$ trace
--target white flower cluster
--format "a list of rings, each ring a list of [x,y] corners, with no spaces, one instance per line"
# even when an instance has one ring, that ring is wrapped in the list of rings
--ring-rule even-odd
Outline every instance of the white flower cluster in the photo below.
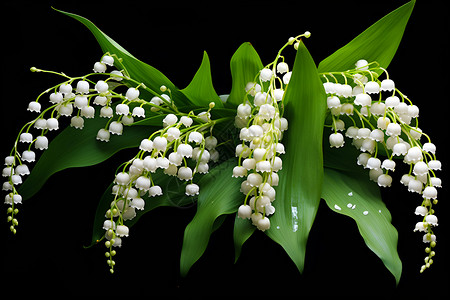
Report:
[[[62,73],[55,73],[70,79],[45,91],[38,96],[36,100],[29,103],[27,110],[39,114],[35,119],[29,122],[21,129],[12,149],[10,155],[5,158],[5,166],[2,172],[3,177],[7,177],[7,181],[3,183],[2,190],[7,192],[4,203],[12,206],[8,208],[8,221],[13,223],[10,228],[13,233],[17,233],[15,227],[19,224],[15,216],[19,210],[13,206],[22,202],[22,198],[15,187],[22,183],[22,177],[31,173],[27,164],[36,161],[36,154],[34,150],[44,150],[48,148],[49,140],[46,134],[50,131],[54,131],[58,130],[60,126],[59,121],[60,117],[71,117],[71,126],[77,128],[82,129],[84,125],[84,118],[93,118],[95,114],[95,109],[89,105],[93,97],[95,97],[94,104],[111,102],[112,92],[109,88],[107,81],[111,79],[119,81],[124,77],[120,71],[112,71],[108,76],[107,80],[100,80],[95,83],[89,79],[90,76],[100,72],[102,73],[106,71],[106,65],[112,66],[114,62],[114,58],[108,54],[102,55],[101,62],[95,63],[94,70],[95,72],[82,77],[78,77],[72,78]],[[43,95],[50,92],[49,98],[50,106],[44,109],[39,101]],[[56,72],[41,70],[34,67],[30,71],[37,72],[41,72],[54,73]],[[25,150],[19,149],[19,143],[28,145]],[[89,88],[91,84],[95,84],[94,89]],[[74,108],[79,109],[75,115]],[[71,87],[76,81],[76,87]],[[32,131],[38,131],[34,134]]]
[[[186,183],[185,192],[186,196],[195,196],[199,194],[199,186],[193,182],[194,174],[208,174],[210,161],[218,162],[219,154],[216,148],[218,141],[213,135],[209,134],[205,138],[205,133],[214,126],[215,121],[211,120],[210,110],[196,114],[192,113],[184,114],[179,118],[174,114],[167,114],[163,120],[163,129],[156,131],[148,138],[141,141],[137,155],[124,166],[121,172],[116,174],[112,191],[115,197],[106,213],[106,218],[103,227],[106,231],[105,236],[107,240],[105,246],[110,250],[106,253],[111,272],[113,272],[114,261],[110,257],[116,253],[111,247],[120,247],[122,243],[121,238],[129,235],[129,228],[123,223],[136,217],[136,210],[144,210],[145,206],[144,196],[153,197],[163,195],[163,190],[161,186],[155,184],[152,175],[159,170],[169,176],[173,176]],[[214,103],[210,103],[210,109],[214,107]]]
[[[330,126],[333,132],[329,137],[330,146],[338,148],[344,145],[344,136],[341,132],[345,131],[345,136],[351,139],[354,146],[362,152],[357,159],[357,164],[369,170],[369,177],[381,187],[391,187],[392,179],[388,172],[394,172],[397,160],[403,157],[403,162],[410,166],[409,173],[403,175],[400,181],[407,187],[408,191],[422,195],[423,199],[421,205],[416,208],[415,214],[424,217],[422,221],[417,223],[414,231],[424,232],[423,242],[431,245],[425,250],[429,255],[425,260],[425,265],[421,268],[422,272],[432,264],[434,253],[431,249],[436,246],[436,237],[433,232],[433,227],[438,225],[437,218],[434,214],[433,204],[437,204],[437,188],[441,188],[441,179],[437,177],[435,172],[441,169],[441,162],[435,157],[436,147],[429,138],[418,126],[419,108],[411,102],[409,98],[397,89],[393,80],[389,79],[387,71],[373,63],[369,64],[366,60],[358,60],[355,69],[340,73],[328,73],[322,74],[326,80],[324,87],[328,96],[327,103],[331,120]],[[344,77],[345,84],[339,83],[335,75]],[[387,79],[379,80],[379,72],[387,75]],[[426,137],[426,143],[421,142],[422,137]],[[386,158],[380,160],[379,152]],[[333,78],[335,82],[330,82],[328,77]],[[352,83],[347,82],[352,79]]]
[[[283,117],[278,104],[283,101],[285,89],[289,82],[291,74],[287,63],[281,62],[277,64],[275,60],[272,70],[268,66],[260,71],[259,76],[260,83],[251,82],[246,85],[246,100],[238,106],[235,124],[240,130],[239,139],[243,142],[236,147],[236,155],[239,159],[238,164],[233,170],[233,177],[246,177],[241,186],[241,192],[246,195],[244,203],[238,210],[238,217],[245,219],[251,219],[253,224],[260,230],[264,231],[270,229],[270,220],[266,217],[276,212],[271,203],[275,200],[276,191],[273,187],[278,185],[279,178],[277,173],[282,167],[282,161],[279,155],[285,153],[285,149],[281,141],[284,132],[288,127],[288,121]],[[266,82],[270,83],[267,91],[261,91]],[[276,82],[283,82],[280,87],[276,87]],[[284,74],[282,80],[276,74]]]

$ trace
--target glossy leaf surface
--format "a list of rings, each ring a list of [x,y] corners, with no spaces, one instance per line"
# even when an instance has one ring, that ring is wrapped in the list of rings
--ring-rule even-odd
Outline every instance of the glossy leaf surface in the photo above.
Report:
[[[122,59],[122,63],[132,78],[140,83],[144,83],[146,87],[152,90],[156,93],[162,85],[164,85],[171,90],[173,101],[178,105],[190,105],[191,103],[167,77],[155,68],[141,61],[136,58],[121,46],[95,26],[92,22],[85,18],[78,15],[58,10],[56,10],[77,20],[86,26],[92,33],[97,40],[103,52],[110,52],[111,54],[115,54]],[[150,93],[143,89],[141,94],[146,96],[148,101],[154,96],[154,93]],[[115,62],[115,66],[121,70],[121,65]]]
[[[318,67],[319,72],[335,72],[343,71],[354,68],[357,60],[364,59],[370,62],[377,61],[382,67],[387,68],[395,54],[402,38],[406,26],[415,4],[414,0],[407,3],[385,16],[347,44],[322,61]]]
[[[189,98],[194,105],[201,106],[207,108],[210,102],[214,102],[218,108],[223,107],[223,104],[219,97],[215,91],[212,82],[210,63],[209,58],[205,50],[202,62],[199,68],[194,77],[190,83],[185,89],[180,91]]]
[[[276,209],[275,214],[270,217],[271,227],[267,232],[268,236],[282,246],[301,272],[303,271],[307,238],[317,212],[320,201],[323,177],[322,141],[326,99],[322,83],[319,78],[315,64],[305,45],[301,42],[296,55],[292,76],[285,97],[286,107],[285,111],[286,117],[289,121],[289,128],[282,142],[285,143],[286,153],[283,157],[283,168],[279,173],[280,181],[276,189],[276,199],[273,203]]]
[[[182,276],[186,276],[191,267],[201,256],[204,252],[208,244],[210,236],[214,229],[214,223],[220,216],[237,212],[238,207],[242,202],[242,195],[240,191],[240,181],[232,177],[232,171],[237,162],[232,158],[212,169],[209,173],[204,175],[198,183],[200,187],[200,193],[198,197],[198,205],[196,214],[193,219],[187,226],[185,230],[183,243],[180,262],[180,272]]]
[[[232,77],[232,86],[230,94],[228,98],[227,103],[236,106],[243,102],[245,94],[245,87],[248,82],[252,82],[256,79],[254,78],[263,67],[260,57],[251,44],[247,42],[242,44],[234,54],[231,59],[230,64],[231,73]]]
[[[402,264],[397,252],[398,232],[391,223],[391,215],[385,205],[382,201],[378,186],[375,183],[368,180],[368,174],[362,170],[358,173],[351,173],[325,168],[325,172],[322,197],[326,202],[329,208],[336,212],[350,217],[355,220],[360,233],[369,249],[370,249],[382,260],[386,267],[394,276],[398,284],[402,270]]]

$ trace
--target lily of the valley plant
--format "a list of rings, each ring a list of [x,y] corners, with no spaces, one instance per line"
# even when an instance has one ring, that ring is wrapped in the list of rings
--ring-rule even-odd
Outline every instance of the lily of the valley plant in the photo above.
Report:
[[[102,198],[95,202],[98,206],[93,226],[92,244],[105,248],[106,260],[112,274],[116,268],[115,259],[140,216],[160,206],[185,206],[197,201],[197,213],[185,230],[180,266],[183,277],[206,249],[211,233],[221,225],[227,215],[235,218],[234,237],[236,260],[245,241],[253,234],[266,234],[285,249],[299,270],[303,270],[307,238],[322,198],[333,211],[354,218],[366,244],[382,261],[398,282],[401,276],[402,264],[397,252],[398,233],[391,223],[391,216],[381,198],[379,189],[387,189],[394,184],[403,184],[418,207],[408,212],[417,214],[417,224],[411,224],[411,230],[417,231],[426,251],[420,273],[430,267],[435,260],[438,190],[441,186],[438,172],[441,168],[432,139],[418,124],[419,108],[395,82],[396,74],[388,73],[388,66],[396,51],[414,5],[413,0],[386,16],[316,66],[304,43],[311,33],[307,31],[295,37],[288,37],[278,52],[274,49],[274,61],[263,63],[250,43],[241,44],[231,59],[232,84],[229,95],[217,95],[212,84],[208,54],[204,53],[203,61],[187,88],[179,89],[158,70],[138,60],[85,18],[64,12],[82,23],[94,34],[104,54],[93,62],[93,70],[76,77],[32,67],[31,71],[59,75],[63,81],[46,89],[27,107],[35,116],[21,128],[2,171],[8,222],[12,233],[18,230],[19,206],[37,192],[51,175],[65,168],[98,164],[123,148],[136,148],[135,155],[119,166]],[[399,163],[409,165],[409,170],[398,183],[391,177]],[[286,61],[283,53],[296,50],[295,62]],[[59,125],[63,118],[70,119],[70,126],[62,130]],[[50,142],[47,133],[55,130],[62,131]]]

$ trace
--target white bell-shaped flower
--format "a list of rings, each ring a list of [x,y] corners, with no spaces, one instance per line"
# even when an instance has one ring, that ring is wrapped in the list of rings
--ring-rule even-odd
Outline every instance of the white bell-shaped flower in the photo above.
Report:
[[[30,173],[28,166],[24,164],[22,164],[18,165],[15,169],[15,173],[21,175],[21,176],[25,175],[29,175]]]
[[[429,161],[428,162],[428,166],[430,170],[441,170],[442,164],[439,160],[431,160]]]
[[[368,70],[369,66],[367,65],[369,64],[367,60],[361,59],[359,60],[355,63],[356,69],[363,71]]]
[[[163,194],[161,187],[157,185],[155,185],[151,187],[148,192],[151,197],[159,196]]]
[[[252,214],[252,210],[250,206],[248,205],[244,205],[243,203],[238,209],[238,217],[240,217],[242,219],[250,219],[250,218]]]
[[[109,128],[109,132],[113,134],[120,135],[122,135],[123,131],[123,124],[120,122],[114,121],[110,123]]]
[[[132,116],[145,118],[145,109],[143,107],[137,106],[138,107],[134,107],[132,112]]]
[[[192,118],[186,116],[182,116],[180,119],[180,121],[185,127],[189,127],[191,126],[193,122]]]
[[[89,82],[84,80],[81,80],[77,82],[76,92],[82,94],[88,94],[89,92]]]
[[[120,237],[125,237],[123,236],[127,237],[129,234],[129,228],[125,225],[118,225],[116,228],[116,235]]]
[[[415,226],[414,232],[418,231],[421,232],[425,232],[427,231],[427,227],[426,229],[424,222],[417,222]]]
[[[436,150],[436,146],[432,143],[428,142],[424,144],[423,143],[422,149],[423,147],[423,150],[430,153],[435,154]]]
[[[93,69],[94,72],[97,73],[105,73],[105,72],[107,68],[105,64],[101,62],[95,62]]]
[[[91,119],[95,117],[95,111],[94,107],[90,106],[86,106],[81,109],[81,116],[86,118]]]
[[[41,104],[39,102],[33,101],[29,103],[27,110],[32,112],[36,112],[40,113],[41,108]]]
[[[189,134],[188,139],[189,142],[193,142],[197,144],[200,144],[203,140],[203,136],[200,132],[194,131]]]
[[[145,201],[141,198],[135,198],[131,200],[130,207],[140,210],[144,210],[145,206]]]
[[[281,62],[277,64],[277,72],[281,74],[283,74],[287,72],[289,72],[289,68],[288,64],[284,62]]]
[[[379,176],[378,175],[377,182],[380,187],[390,187],[392,183],[392,177],[390,175],[386,174],[383,174]]]
[[[167,133],[167,139],[170,143],[171,142],[175,140],[179,139],[181,133],[179,129],[176,127],[171,127],[167,130],[166,135]]]
[[[121,172],[117,174],[115,179],[115,183],[119,185],[125,186],[129,183],[131,179],[129,174],[126,172]]]
[[[185,190],[185,194],[189,196],[194,196],[199,194],[199,186],[196,184],[190,183],[192,184],[187,184]]]
[[[413,172],[416,175],[424,175],[428,173],[428,166],[425,162],[421,161],[419,161],[414,165]]]
[[[436,199],[437,197],[437,189],[435,187],[431,186],[426,186],[422,193],[422,194],[425,199]]]
[[[107,92],[109,88],[108,84],[104,81],[103,80],[99,80],[96,84],[95,86],[95,90],[99,93],[103,93]]]
[[[107,130],[103,128],[98,131],[96,139],[101,141],[108,142],[109,142],[110,138],[110,132]]]
[[[44,150],[48,148],[48,141],[47,137],[43,136],[38,136],[36,139],[35,144],[35,148],[40,150]]]
[[[381,167],[382,168],[386,170],[395,171],[395,168],[396,164],[394,160],[386,159],[385,159],[382,164]]]
[[[138,98],[140,94],[139,90],[135,88],[129,88],[126,93],[126,99],[130,100],[130,101],[134,100]]]
[[[145,151],[149,152],[153,150],[153,142],[151,140],[147,139],[143,139],[140,144],[139,149]]]
[[[130,107],[126,104],[122,103],[116,106],[116,114],[119,115],[128,115],[130,111],[129,108]]]
[[[374,169],[379,169],[381,167],[381,163],[380,159],[374,157],[370,157],[372,158],[369,158],[365,167],[365,168]]]
[[[164,152],[166,150],[167,146],[167,139],[165,137],[157,136],[159,137],[155,137],[153,141],[153,147],[158,150]]]
[[[187,144],[182,144],[178,145],[177,151],[181,156],[189,158],[192,157],[193,153],[193,149],[191,145]]]
[[[383,91],[393,91],[395,88],[395,84],[393,80],[389,79],[385,79],[381,82],[381,86],[380,90]]]
[[[344,138],[342,134],[338,132],[339,133],[334,133],[330,134],[329,139],[330,147],[337,147],[335,148],[343,147],[344,145]]]
[[[60,85],[59,90],[62,93],[67,94],[72,92],[72,87],[71,85],[67,83],[64,83]],[[58,101],[58,103],[60,102],[62,101]]]
[[[83,129],[84,127],[84,120],[83,118],[78,116],[75,116],[71,118],[71,121],[70,126],[79,129]]]
[[[174,114],[169,114],[163,119],[163,123],[164,127],[171,126],[177,123],[178,119],[176,115]]]
[[[187,167],[180,167],[178,170],[178,178],[181,180],[185,180],[187,181],[192,179],[193,177],[193,172],[191,168]]]
[[[109,66],[113,66],[114,62],[114,58],[113,57],[108,55],[104,55],[101,60],[101,62]]]
[[[270,222],[269,218],[265,217],[264,217],[259,220],[258,220],[257,224],[257,228],[262,231],[264,232],[266,230],[270,229]]]
[[[55,118],[51,118],[47,119],[47,127],[50,131],[53,130],[58,130],[59,128],[59,123],[57,119]]]
[[[362,106],[371,106],[372,100],[370,96],[366,93],[362,93],[355,96],[354,104]]]
[[[332,108],[337,108],[341,106],[341,104],[340,99],[336,96],[331,96],[327,98],[327,106],[329,109]]]
[[[242,177],[243,177],[247,175],[247,169],[242,166],[237,166],[233,168],[233,172],[232,177],[237,177],[235,178]]]
[[[419,215],[423,216],[427,215],[428,211],[427,207],[423,206],[417,206],[415,210],[415,215]]]
[[[401,134],[401,126],[397,123],[391,123],[387,125],[386,131],[386,135],[395,137]]]
[[[25,150],[22,154],[22,160],[25,161],[30,162],[34,162],[36,158],[36,155],[34,151],[29,150]]]
[[[100,117],[109,118],[113,117],[113,110],[112,108],[108,106],[105,106],[100,109]]]
[[[170,163],[168,159],[169,158],[163,157],[158,157],[157,159],[156,157],[156,162],[157,168],[166,169],[169,167]]]
[[[262,82],[266,82],[270,80],[272,78],[273,74],[272,70],[267,68],[265,68],[261,70],[260,74],[260,78]]]
[[[370,81],[365,84],[365,86],[364,91],[369,94],[378,94],[380,91],[380,86],[377,82],[373,81]]]
[[[434,226],[438,226],[438,218],[434,215],[428,215],[425,217],[425,221],[429,224]]]
[[[77,95],[74,100],[74,103],[75,107],[80,109],[88,105],[88,98],[86,96],[82,95]]]
[[[33,141],[33,137],[31,133],[25,132],[27,133],[21,133],[19,138],[19,142],[26,143],[31,143]]]
[[[63,94],[60,92],[53,92],[55,93],[51,93],[49,97],[49,101],[53,104],[55,104],[59,103],[63,101]],[[70,88],[71,90],[71,87]]]
[[[422,193],[423,183],[420,181],[416,179],[410,179],[408,183],[408,191],[413,192],[419,193],[420,194]]]
[[[144,191],[148,191],[150,189],[151,183],[150,179],[144,176],[141,176],[136,179],[136,181],[135,186],[140,190]]]

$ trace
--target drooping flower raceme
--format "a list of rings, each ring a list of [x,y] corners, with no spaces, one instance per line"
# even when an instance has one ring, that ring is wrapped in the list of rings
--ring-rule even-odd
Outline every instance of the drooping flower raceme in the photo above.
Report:
[[[106,253],[108,265],[112,268],[109,271],[113,272],[115,264],[111,257],[117,253],[113,248],[122,246],[122,238],[128,236],[129,230],[124,222],[133,219],[136,215],[136,210],[144,210],[146,202],[153,197],[162,196],[165,192],[162,187],[156,184],[152,175],[157,172],[162,172],[167,176],[173,176],[185,184],[185,196],[195,196],[199,194],[200,188],[194,181],[195,174],[208,174],[209,167],[208,163],[215,162],[219,159],[219,154],[216,149],[217,139],[211,134],[215,121],[210,119],[210,110],[215,106],[212,102],[208,111],[196,115],[192,112],[182,115],[180,119],[176,114],[167,114],[162,123],[163,128],[152,133],[149,137],[141,141],[138,152],[134,158],[124,164],[120,171],[116,175],[112,191],[114,199],[105,214],[106,218],[104,225],[106,242],[105,246],[109,249]],[[203,115],[207,116],[206,123]]]
[[[421,273],[432,264],[435,253],[433,249],[436,245],[436,236],[432,230],[438,225],[434,207],[437,203],[437,188],[441,188],[441,181],[435,172],[441,170],[441,163],[435,156],[436,148],[429,136],[418,127],[419,108],[395,86],[395,82],[389,78],[389,73],[375,62],[369,63],[363,59],[356,62],[356,68],[345,72],[323,74],[325,90],[327,94],[328,118],[329,122],[326,126],[331,127],[332,132],[329,136],[329,143],[331,147],[339,148],[344,146],[345,141],[344,134],[361,153],[357,158],[357,164],[369,170],[369,178],[381,187],[390,187],[393,180],[389,172],[394,172],[397,164],[403,157],[403,162],[409,166],[409,173],[403,175],[400,182],[407,187],[410,192],[422,195],[422,201],[414,213],[423,219],[416,224],[414,231],[424,232],[423,242],[429,245],[426,249],[427,256],[421,269]],[[382,79],[383,73],[387,76]]]
[[[257,77],[258,81],[248,83],[246,87],[246,95],[242,102],[237,108],[237,114],[235,120],[236,127],[240,128],[239,137],[242,143],[237,145],[235,152],[239,164],[233,169],[232,177],[246,177],[241,186],[241,191],[245,196],[244,203],[238,208],[238,217],[245,219],[251,219],[253,225],[262,231],[268,230],[270,226],[269,216],[276,212],[272,203],[275,199],[276,193],[274,186],[278,185],[279,178],[277,172],[282,169],[282,161],[280,155],[285,153],[285,148],[281,142],[284,131],[288,129],[288,121],[283,116],[283,105],[284,95],[289,83],[291,74],[289,67],[281,53],[284,48],[293,44],[297,48],[299,39],[304,36],[309,37],[309,32],[290,39],[280,50],[275,60],[260,71]]]
[[[32,68],[33,72],[44,72],[56,74],[65,77],[65,81],[45,91],[34,101],[29,103],[28,110],[39,115],[35,119],[25,125],[20,131],[10,155],[5,158],[5,165],[1,174],[8,180],[3,183],[3,190],[7,192],[5,203],[11,206],[7,209],[11,232],[15,233],[18,222],[16,216],[18,212],[16,205],[22,203],[22,197],[17,190],[17,186],[23,182],[22,177],[31,174],[27,163],[36,161],[35,149],[44,151],[50,144],[46,134],[51,131],[60,129],[59,118],[70,117],[70,127],[83,130],[85,119],[94,118],[96,113],[94,106],[99,106],[99,117],[107,119],[105,127],[99,129],[96,137],[99,142],[109,142],[112,135],[126,134],[126,126],[134,123],[134,118],[144,118],[149,112],[156,115],[163,115],[161,129],[151,133],[148,138],[141,141],[138,153],[134,158],[123,165],[115,176],[113,190],[114,199],[105,214],[107,218],[104,224],[108,264],[112,273],[115,263],[112,257],[117,254],[113,247],[121,246],[123,238],[129,235],[130,231],[125,222],[134,218],[137,210],[143,210],[148,199],[163,195],[165,187],[158,186],[151,175],[158,171],[168,176],[176,177],[185,184],[185,196],[197,196],[201,189],[194,181],[194,175],[209,173],[209,163],[219,161],[219,152],[215,149],[218,143],[217,138],[213,136],[213,128],[216,123],[224,120],[211,120],[211,112],[215,105],[212,101],[207,111],[196,113],[192,111],[185,113],[179,111],[171,98],[171,90],[162,85],[158,91],[154,91],[130,77],[125,68],[121,71],[114,70],[106,74],[107,67],[114,64],[116,56],[106,53],[94,66],[94,72],[80,77],[70,77],[64,74]],[[116,88],[124,85],[118,84],[124,79],[136,85],[127,88],[124,94],[117,92]],[[40,99],[49,92],[50,106],[44,109]],[[143,99],[140,95],[143,89],[155,96],[149,100]],[[93,81],[94,76],[102,79]],[[122,66],[118,58],[117,65]]]

